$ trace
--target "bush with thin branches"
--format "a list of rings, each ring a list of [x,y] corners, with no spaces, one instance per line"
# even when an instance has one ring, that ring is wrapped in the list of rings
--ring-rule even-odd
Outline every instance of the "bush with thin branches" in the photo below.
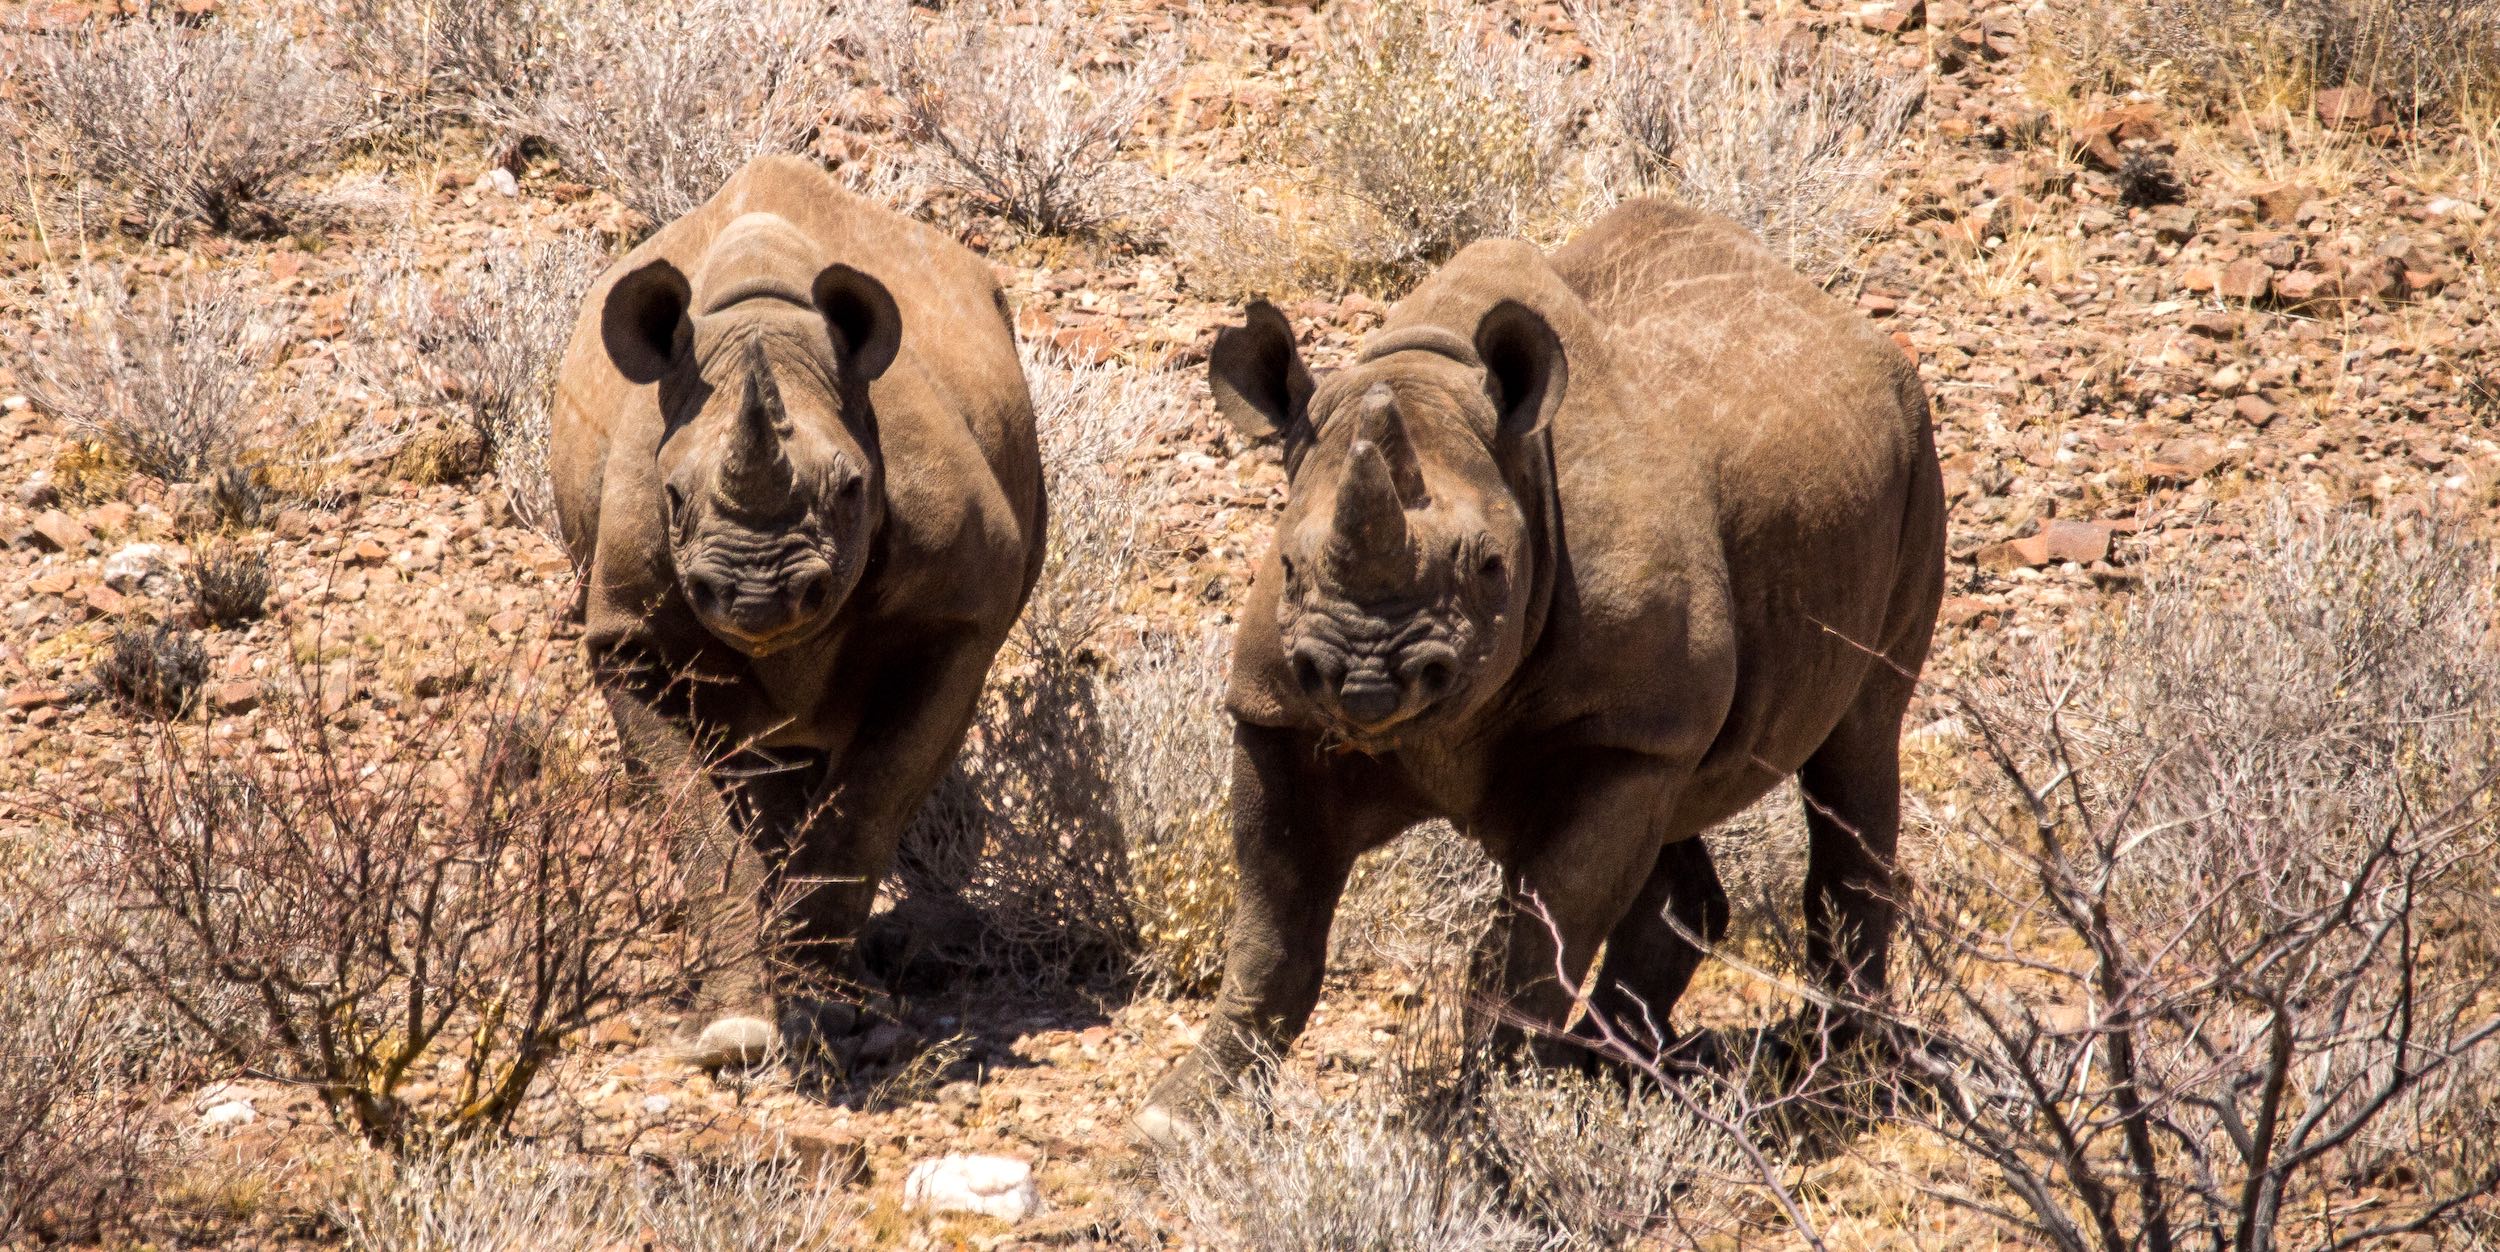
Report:
[[[42,848],[0,841],[10,867],[0,876],[0,1018],[0,1246],[24,1237],[86,1238],[129,1211],[168,1144],[151,1106],[166,1086],[162,1054],[167,1036],[125,997],[105,956],[77,942],[74,923],[80,905],[66,897]]]
[[[209,479],[235,468],[268,396],[265,376],[278,348],[276,329],[241,283],[229,277],[196,277],[162,285],[149,298],[131,294],[116,275],[90,267],[75,282],[54,278],[35,317],[38,338],[23,355],[28,394],[38,408],[66,423],[77,436],[97,441],[133,469],[169,480]]]
[[[81,886],[114,906],[88,934],[140,993],[183,1021],[199,1049],[245,1071],[304,1085],[341,1124],[384,1146],[425,1145],[489,1138],[507,1126],[568,1036],[667,997],[735,955],[702,946],[713,938],[673,928],[689,887],[671,852],[697,809],[665,795],[647,803],[618,771],[581,769],[567,702],[515,682],[483,684],[461,699],[424,711],[385,744],[356,739],[314,689],[280,704],[283,750],[173,731],[158,736],[117,785],[61,799],[57,816],[77,837],[93,876]]]
[[[694,6],[639,0],[586,0],[563,10],[544,58],[546,67],[527,96],[503,107],[500,120],[518,133],[545,141],[571,170],[608,191],[656,227],[685,214],[713,194],[740,166],[760,155],[801,150],[812,133],[829,83],[837,25],[821,6],[788,0],[737,0]]]
[[[21,33],[10,45],[23,91],[19,123],[28,137],[36,173],[123,215],[124,223],[158,242],[198,224],[220,232],[273,233],[299,205],[289,184],[337,150],[360,126],[357,94],[310,45],[278,24],[190,23],[154,14],[55,34]]]
[[[1902,887],[1904,983],[1894,1004],[1856,1007],[1894,1025],[1906,1070],[1892,1115],[1995,1168],[2010,1199],[1938,1190],[1937,1199],[1974,1208],[2045,1247],[2098,1252],[2204,1244],[2258,1252],[2279,1247],[2342,1249],[2442,1228],[2500,1183],[2500,1162],[2457,1141],[2488,1128],[2500,1019],[2500,901],[2493,893],[2500,838],[2491,762],[2500,726],[2500,664],[2491,635],[2494,560],[2449,532],[2344,515],[2304,521],[2279,513],[2225,588],[2160,573],[2118,622],[2042,662],[2012,694],[1968,710],[1982,765],[1952,824],[1967,852]],[[2330,1201],[2366,1187],[2367,1207]]]
[[[1609,116],[1635,162],[1636,183],[1660,188],[1687,204],[1732,218],[1756,233],[1775,252],[1818,280],[1842,271],[1891,205],[1881,177],[1922,96],[1917,75],[1888,73],[1867,59],[1830,46],[1800,55],[1767,40],[1762,29],[1737,16],[1700,14],[1680,3],[1636,13],[1590,3],[1576,9],[1596,54]]]
[[[665,1247],[682,1252],[738,1252],[766,1248],[795,1252],[829,1252],[861,1246],[865,1236],[865,1205],[845,1195],[834,1182],[768,1162],[741,1163],[711,1170],[682,1165],[662,1172],[551,1158],[541,1152],[466,1151],[373,1164],[352,1176],[329,1214],[354,1252],[495,1252],[523,1248]]]
[[[558,28],[567,0],[315,0],[315,11],[341,41],[352,63],[377,85],[383,97],[422,124],[447,116],[489,120],[525,94],[548,66],[549,33]]]
[[[1167,93],[1181,66],[1181,42],[1174,36],[1133,36],[1124,46],[1103,48],[1103,20],[1064,0],[1021,6],[986,0],[950,5],[934,22],[919,23],[906,0],[880,0],[855,9],[853,37],[880,85],[902,105],[904,135],[929,157],[930,176],[1023,226],[1046,233],[1078,233],[1108,224],[1138,201],[1147,180],[1124,159],[1145,112]]]

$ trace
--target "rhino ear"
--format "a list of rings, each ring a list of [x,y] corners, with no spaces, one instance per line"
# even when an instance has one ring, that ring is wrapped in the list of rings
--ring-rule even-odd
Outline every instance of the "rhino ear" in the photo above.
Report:
[[[687,311],[692,293],[686,277],[667,260],[654,260],[620,278],[610,289],[602,310],[601,332],[603,345],[620,374],[637,385],[658,381],[675,359],[688,329]]]
[[[851,266],[837,263],[827,266],[814,281],[812,296],[843,352],[843,359],[861,384],[874,380],[885,372],[897,355],[902,330],[898,306],[883,282]]]
[[[1518,300],[1505,300],[1492,307],[1479,322],[1473,345],[1486,367],[1486,386],[1498,416],[1498,436],[1505,442],[1531,436],[1546,426],[1559,406],[1567,387],[1567,363],[1561,341],[1543,317]]]
[[[1217,335],[1209,354],[1210,383],[1219,413],[1252,438],[1266,438],[1284,432],[1290,443],[1306,425],[1307,405],[1313,389],[1313,379],[1300,358],[1289,322],[1271,303],[1259,299],[1245,308],[1245,326],[1223,328]]]

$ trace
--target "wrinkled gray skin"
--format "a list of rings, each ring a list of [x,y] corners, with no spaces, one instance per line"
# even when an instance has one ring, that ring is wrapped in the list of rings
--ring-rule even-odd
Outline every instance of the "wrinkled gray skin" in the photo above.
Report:
[[[779,156],[750,163],[704,205],[660,230],[605,274],[589,293],[561,371],[550,455],[563,537],[584,584],[585,647],[629,755],[699,809],[698,873],[717,891],[697,914],[721,946],[759,953],[702,987],[694,1060],[753,1061],[787,1028],[819,1025],[812,1011],[781,1021],[758,944],[758,900],[783,904],[799,957],[830,973],[857,976],[849,950],[908,821],[960,745],[986,671],[1037,577],[1044,541],[1043,497],[1031,407],[999,291],[985,264],[941,234],[853,196],[808,162]]]
[[[1888,339],[1773,258],[1734,223],[1660,202],[1632,201],[1550,256],[1515,240],[1474,244],[1399,304],[1351,367],[1316,380],[1303,368],[1284,318],[1264,303],[1216,339],[1209,367],[1219,408],[1252,434],[1281,436],[1292,493],[1238,629],[1227,703],[1236,720],[1232,828],[1241,888],[1218,1006],[1195,1054],[1158,1087],[1137,1122],[1148,1138],[1169,1138],[1260,1054],[1283,1049],[1304,1025],[1319,992],[1331,919],[1354,858],[1427,818],[1445,817],[1482,845],[1503,871],[1505,913],[1478,950],[1477,977],[1511,1047],[1532,1027],[1548,1060],[1578,1052],[1551,1045],[1600,946],[1606,951],[1593,1005],[1636,1035],[1665,1026],[1701,955],[1676,929],[1715,940],[1728,905],[1699,835],[1792,774],[1802,783],[1811,835],[1805,905],[1813,976],[1870,995],[1883,985],[1899,795],[1898,733],[1942,595],[1944,509],[1924,395],[1911,365]]]

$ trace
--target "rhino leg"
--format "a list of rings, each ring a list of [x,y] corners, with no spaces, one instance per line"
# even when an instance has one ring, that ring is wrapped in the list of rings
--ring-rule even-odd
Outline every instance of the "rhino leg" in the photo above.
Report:
[[[1880,996],[1885,989],[1889,941],[1894,919],[1893,874],[1900,810],[1899,735],[1913,682],[1889,670],[1878,670],[1849,713],[1798,772],[1808,823],[1808,860],[1804,886],[1808,974],[1849,1001],[1865,1002]]]
[[[1244,724],[1236,727],[1232,797],[1234,857],[1241,881],[1227,937],[1225,967],[1216,1007],[1193,1054],[1158,1083],[1133,1123],[1142,1138],[1167,1145],[1253,1066],[1289,1045],[1305,1026],[1320,991],[1333,916],[1355,858],[1421,817],[1383,801],[1391,787],[1378,765],[1363,757],[1324,758],[1310,739],[1284,731]]]
[[[1721,941],[1729,924],[1729,904],[1707,844],[1696,835],[1667,845],[1629,911],[1609,934],[1590,1008],[1607,1022],[1624,1042],[1652,1050],[1662,1049],[1675,1039],[1668,1017],[1699,966],[1706,946]]]
[[[693,1018],[704,1025],[686,1049],[688,1059],[706,1066],[759,1061],[775,1041],[756,904],[763,880],[761,862],[730,813],[730,804],[708,769],[710,758],[683,715],[672,715],[668,685],[651,666],[609,664],[597,666],[601,688],[627,759],[649,779],[663,803],[680,807],[689,840],[675,851],[687,870],[692,899],[686,924],[711,952],[732,954],[698,987]]]
[[[798,967],[841,984],[867,984],[855,943],[911,819],[952,761],[973,715],[997,641],[966,637],[945,640],[911,660],[888,665],[862,694],[867,711],[846,754],[823,770],[821,785],[804,802],[787,842],[768,853],[768,890],[782,909],[791,956]],[[841,1003],[827,1002],[800,1016],[803,1028],[840,1033],[856,1015]]]
[[[1650,759],[1613,756],[1588,768],[1552,774],[1521,790],[1534,798],[1523,812],[1499,824],[1524,823],[1497,834],[1490,846],[1505,849],[1505,906],[1476,955],[1476,980],[1492,1018],[1487,1031],[1497,1053],[1515,1053],[1533,1035],[1539,1061],[1568,1064],[1585,1054],[1561,1036],[1597,948],[1623,920],[1651,880],[1661,851],[1658,823],[1679,772]]]

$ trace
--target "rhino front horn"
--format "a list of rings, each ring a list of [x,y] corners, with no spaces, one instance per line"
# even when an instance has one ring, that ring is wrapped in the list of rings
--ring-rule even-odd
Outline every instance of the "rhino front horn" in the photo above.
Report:
[[[783,410],[779,390],[763,360],[751,362],[738,416],[722,450],[718,481],[720,494],[742,511],[752,513],[775,511],[786,505],[795,480],[782,440]]]
[[[1389,459],[1379,444],[1359,438],[1350,445],[1347,467],[1335,501],[1330,559],[1339,579],[1355,589],[1392,589],[1411,571],[1409,530],[1404,504],[1398,493]]]

